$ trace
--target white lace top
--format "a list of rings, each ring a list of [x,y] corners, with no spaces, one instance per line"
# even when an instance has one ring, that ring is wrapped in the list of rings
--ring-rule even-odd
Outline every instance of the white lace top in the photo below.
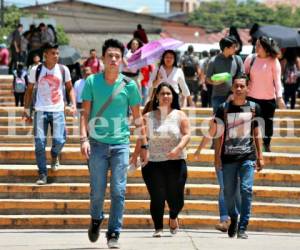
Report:
[[[167,154],[179,144],[181,140],[182,136],[180,129],[181,118],[178,110],[173,110],[162,120],[158,120],[155,116],[155,111],[148,113],[148,127],[149,149],[149,161],[157,162],[171,160],[167,158]],[[187,155],[185,150],[183,150],[180,156],[176,159],[172,158],[172,160],[181,159],[186,159]]]

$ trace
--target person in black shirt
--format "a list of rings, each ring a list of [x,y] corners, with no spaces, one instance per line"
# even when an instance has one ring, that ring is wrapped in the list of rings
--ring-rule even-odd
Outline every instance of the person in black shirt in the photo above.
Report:
[[[260,106],[246,99],[248,89],[246,76],[242,75],[234,79],[232,89],[232,101],[223,103],[216,111],[215,120],[219,137],[216,139],[215,152],[215,166],[218,171],[222,169],[223,173],[224,189],[225,200],[231,221],[228,231],[229,237],[234,237],[237,232],[237,237],[245,239],[248,238],[246,231],[250,216],[252,197],[252,191],[254,176],[254,170],[260,171],[264,165],[262,150],[262,143],[260,131],[260,124],[259,120]],[[240,178],[240,184],[241,204],[240,219],[238,224],[238,214],[236,210],[235,198],[238,182],[238,178]]]

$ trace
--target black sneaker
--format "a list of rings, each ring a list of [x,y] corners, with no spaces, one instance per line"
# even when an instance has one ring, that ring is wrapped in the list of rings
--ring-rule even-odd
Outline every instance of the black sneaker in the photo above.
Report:
[[[37,185],[46,185],[47,183],[47,175],[43,174],[40,174],[38,180],[36,182]]]
[[[237,228],[238,224],[237,222],[237,218],[231,218],[231,222],[228,229],[228,235],[230,238],[235,237],[235,236],[237,232]]]
[[[120,245],[118,241],[119,237],[119,233],[118,232],[110,233],[107,232],[106,234],[107,240],[107,244],[109,249],[119,249],[120,247]]]
[[[245,230],[239,230],[237,233],[237,238],[244,239],[248,239],[248,235],[246,234]]]
[[[88,231],[88,236],[90,241],[92,242],[96,242],[98,240],[100,231],[100,226],[102,222],[102,220],[95,219],[91,219],[91,221]]]

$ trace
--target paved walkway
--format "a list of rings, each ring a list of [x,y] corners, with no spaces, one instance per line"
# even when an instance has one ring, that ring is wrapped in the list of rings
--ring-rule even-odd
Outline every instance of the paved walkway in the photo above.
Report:
[[[126,250],[236,250],[300,250],[300,234],[276,233],[270,232],[266,233],[258,232],[249,232],[249,240],[233,239],[229,239],[227,235],[215,231],[207,230],[183,230],[174,237],[171,237],[169,232],[165,230],[163,238],[152,238],[152,231],[148,230],[124,230],[120,239],[121,249]],[[88,240],[86,230],[0,230],[0,250],[82,250],[107,249],[104,233],[102,233],[97,243],[90,243]]]

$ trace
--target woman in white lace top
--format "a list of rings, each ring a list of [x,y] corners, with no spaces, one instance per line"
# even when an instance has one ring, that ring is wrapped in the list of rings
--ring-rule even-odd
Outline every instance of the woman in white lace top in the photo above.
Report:
[[[190,138],[190,126],[189,121],[186,115],[180,108],[177,94],[170,84],[162,82],[157,88],[156,94],[154,98],[153,111],[148,113],[144,116],[145,120],[149,145],[143,145],[142,147],[149,146],[149,161],[142,169],[142,174],[150,195],[151,202],[150,205],[150,211],[154,223],[155,231],[152,237],[160,237],[163,231],[163,219],[165,204],[166,200],[170,209],[169,216],[169,221],[170,233],[175,234],[178,230],[179,226],[177,217],[184,204],[184,189],[187,176],[186,155],[185,148]],[[141,147],[141,146],[138,142],[132,157],[132,162],[135,163]]]
[[[181,99],[183,108],[186,104],[186,98],[190,95],[190,91],[185,80],[184,74],[181,68],[177,67],[177,59],[175,51],[171,50],[166,50],[161,57],[161,61],[158,68],[152,73],[150,78],[149,83],[150,92],[148,96],[151,97],[151,93],[163,82],[169,83],[173,88],[178,95],[182,94],[183,98]]]

